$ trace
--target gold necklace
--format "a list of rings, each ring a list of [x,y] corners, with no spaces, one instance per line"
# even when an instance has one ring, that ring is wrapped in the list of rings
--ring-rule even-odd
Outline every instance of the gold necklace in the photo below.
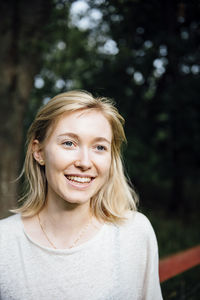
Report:
[[[72,248],[76,246],[76,245],[83,235],[87,230],[92,220],[91,217],[89,221],[82,229],[81,229],[79,233],[77,238],[74,241],[71,246],[67,247],[69,248]],[[39,212],[37,215],[40,227],[44,234],[46,238],[49,243],[54,249],[58,249],[54,244],[49,238],[46,232],[45,231],[40,219]]]

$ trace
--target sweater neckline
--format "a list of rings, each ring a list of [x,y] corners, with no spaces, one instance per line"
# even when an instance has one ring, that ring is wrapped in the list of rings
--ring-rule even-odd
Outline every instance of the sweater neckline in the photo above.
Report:
[[[33,244],[44,251],[54,254],[71,254],[82,250],[86,248],[90,247],[94,244],[102,237],[105,230],[109,225],[105,223],[102,226],[98,231],[92,238],[85,242],[72,248],[60,249],[54,249],[40,244],[30,237],[30,236],[26,231],[23,223],[21,214],[18,214],[18,218],[20,225],[21,228],[25,237]]]

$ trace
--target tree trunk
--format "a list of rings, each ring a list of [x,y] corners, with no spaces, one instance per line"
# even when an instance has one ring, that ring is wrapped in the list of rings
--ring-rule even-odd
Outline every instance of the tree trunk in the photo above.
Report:
[[[0,55],[1,59],[0,64],[0,147],[1,151],[0,162],[0,218],[9,215],[9,210],[15,206],[17,202],[17,183],[15,180],[19,174],[21,151],[22,153],[23,122],[26,111],[28,100],[33,84],[34,76],[40,71],[41,63],[41,40],[45,38],[47,31],[46,25],[48,21],[52,5],[50,0],[36,0],[32,1],[22,0],[8,0],[1,1],[0,6],[1,15],[0,22]]]

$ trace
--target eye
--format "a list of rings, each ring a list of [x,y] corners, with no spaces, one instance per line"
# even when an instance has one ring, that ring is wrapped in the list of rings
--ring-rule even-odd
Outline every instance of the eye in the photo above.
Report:
[[[97,145],[97,147],[96,147],[98,151],[105,151],[106,149],[106,147],[102,145]]]
[[[74,146],[73,142],[71,141],[66,141],[62,143],[65,147],[70,147]]]

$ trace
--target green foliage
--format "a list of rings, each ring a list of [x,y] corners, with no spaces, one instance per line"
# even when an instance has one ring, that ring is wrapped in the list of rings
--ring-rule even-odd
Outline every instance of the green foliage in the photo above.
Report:
[[[150,220],[155,230],[158,241],[159,249],[159,253],[161,258],[165,257],[195,246],[199,244],[199,234],[200,222],[197,213],[189,214],[183,220],[179,215],[174,216],[170,216],[161,210],[154,212],[144,209],[145,213]]]
[[[200,288],[199,280],[200,272],[200,266],[191,269],[167,281],[162,284],[161,287],[163,295],[163,298],[169,300],[178,300],[182,299],[189,300],[199,300]]]

